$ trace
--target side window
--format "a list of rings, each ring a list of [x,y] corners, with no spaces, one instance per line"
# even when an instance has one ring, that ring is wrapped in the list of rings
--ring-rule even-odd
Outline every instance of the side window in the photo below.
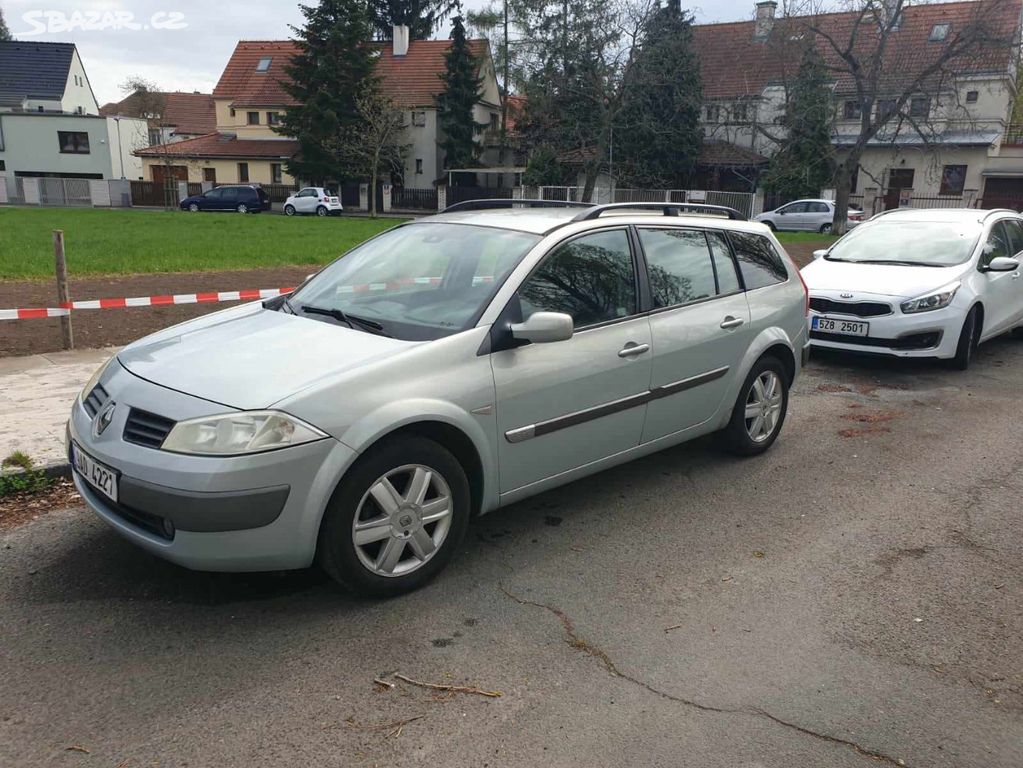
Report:
[[[816,213],[829,213],[829,208],[827,204],[818,202],[809,204],[810,211]]]
[[[717,293],[714,270],[706,239],[702,231],[674,229],[640,229],[639,234],[648,267],[650,284],[655,307],[667,307],[684,304],[713,296]]]
[[[519,295],[524,320],[537,311],[563,312],[571,315],[577,328],[583,327],[627,316],[636,313],[636,297],[635,274],[627,230],[613,230],[580,237],[558,247],[520,288]]]
[[[224,187],[223,190],[223,199],[227,201],[239,199],[238,198],[239,191],[237,187]]]
[[[1023,251],[1023,225],[1018,219],[1007,219],[1002,222],[1007,232],[1010,248],[1010,255],[1013,256]]]
[[[740,291],[740,285],[733,260],[727,243],[722,233],[718,232],[707,231],[707,238],[710,246],[718,283],[718,292],[723,295]]]
[[[204,198],[216,200],[221,199],[223,195],[223,188],[215,188],[205,193]]]
[[[782,259],[766,237],[752,233],[730,232],[729,234],[736,254],[747,291],[787,281],[788,274]]]
[[[984,246],[980,259],[980,264],[986,266],[995,258],[1008,256],[1012,255],[1011,248],[1002,222],[996,222],[993,226],[987,241]]]
[[[781,209],[781,213],[790,214],[805,213],[807,210],[807,203],[793,203]]]

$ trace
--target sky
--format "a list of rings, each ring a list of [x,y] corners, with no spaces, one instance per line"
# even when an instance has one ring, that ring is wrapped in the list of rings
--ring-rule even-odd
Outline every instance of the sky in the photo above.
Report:
[[[289,24],[299,24],[302,19],[297,3],[288,0],[21,0],[0,0],[0,4],[11,33],[19,40],[76,42],[99,105],[124,98],[120,86],[127,77],[138,75],[156,83],[162,90],[211,92],[239,39],[282,39],[290,36]],[[752,19],[755,0],[703,0],[705,7],[689,6],[699,23]],[[485,0],[462,0],[467,9],[485,6]]]

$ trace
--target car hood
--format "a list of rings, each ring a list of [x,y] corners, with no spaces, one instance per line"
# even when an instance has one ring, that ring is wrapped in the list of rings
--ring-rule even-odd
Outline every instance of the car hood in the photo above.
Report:
[[[159,385],[231,407],[245,410],[265,408],[325,378],[396,354],[418,344],[383,337],[333,324],[263,309],[258,304],[235,308],[171,328],[130,345],[117,355],[121,364],[135,375]]]
[[[915,267],[895,265],[860,264],[830,261],[822,258],[813,261],[802,270],[802,276],[810,291],[836,291],[855,294],[865,293],[906,298],[912,298],[944,286],[962,276],[968,265],[958,265],[954,267]]]

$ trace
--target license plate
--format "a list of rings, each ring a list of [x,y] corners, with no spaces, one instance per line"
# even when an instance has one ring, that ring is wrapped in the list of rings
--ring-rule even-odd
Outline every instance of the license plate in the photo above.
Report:
[[[118,472],[97,461],[80,449],[76,443],[72,443],[71,449],[72,463],[74,468],[89,485],[113,501],[118,502]]]
[[[331,198],[330,201],[331,203],[336,204],[340,201],[336,198]]]
[[[856,321],[849,321],[841,319],[818,316],[813,316],[811,329],[815,331],[864,337],[868,336],[869,328],[869,323]]]

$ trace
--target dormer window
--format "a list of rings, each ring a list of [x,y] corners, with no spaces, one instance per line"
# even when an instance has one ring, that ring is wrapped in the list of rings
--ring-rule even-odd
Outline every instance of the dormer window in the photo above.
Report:
[[[272,61],[272,57],[264,57],[259,60],[256,69],[257,72],[267,72],[271,65]]]
[[[929,41],[936,42],[945,41],[948,37],[951,25],[950,23],[941,23],[933,26],[929,36]]]

